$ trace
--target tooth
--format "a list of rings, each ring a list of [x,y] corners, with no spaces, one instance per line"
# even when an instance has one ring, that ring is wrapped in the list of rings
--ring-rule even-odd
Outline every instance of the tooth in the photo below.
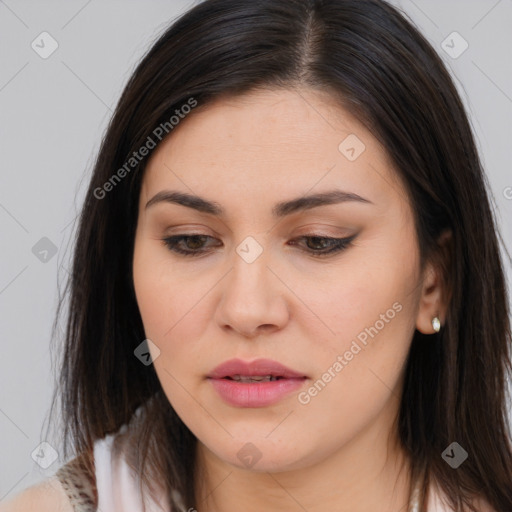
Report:
[[[274,381],[278,380],[278,377],[270,375],[262,376],[242,376],[238,374],[236,375],[231,376],[231,379],[240,382],[250,383],[251,382],[265,382]]]

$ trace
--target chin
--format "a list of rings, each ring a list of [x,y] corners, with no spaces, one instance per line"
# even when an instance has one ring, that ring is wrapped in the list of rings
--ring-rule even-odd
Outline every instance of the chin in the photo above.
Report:
[[[277,439],[273,442],[268,439],[263,439],[255,435],[254,438],[246,437],[244,441],[232,440],[226,448],[230,452],[218,450],[215,451],[216,455],[226,463],[243,470],[252,471],[257,473],[270,472],[281,472],[300,469],[309,465],[306,459],[309,459],[308,454],[298,450],[297,445],[289,446],[282,445],[282,439]],[[314,458],[314,449],[310,455]]]

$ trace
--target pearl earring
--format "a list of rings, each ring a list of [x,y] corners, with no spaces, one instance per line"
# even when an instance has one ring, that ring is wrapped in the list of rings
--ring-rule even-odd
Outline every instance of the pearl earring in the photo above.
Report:
[[[440,320],[436,315],[432,320],[432,326],[435,332],[437,333],[440,331],[441,325]]]

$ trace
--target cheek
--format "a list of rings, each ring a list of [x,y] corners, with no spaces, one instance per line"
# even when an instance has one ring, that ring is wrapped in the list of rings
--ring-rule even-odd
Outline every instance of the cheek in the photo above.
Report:
[[[335,342],[325,336],[322,342],[330,344],[330,353],[316,354],[316,371],[309,386],[297,398],[297,418],[301,418],[300,424],[305,426],[304,431],[310,435],[315,434],[316,451],[327,450],[332,445],[342,445],[347,442],[363,429],[378,420],[385,428],[392,421],[395,409],[399,404],[401,378],[412,335],[406,309],[396,308],[394,317],[383,325],[367,322],[367,327],[360,329],[356,321],[351,328],[355,335],[339,337]]]
[[[133,269],[133,275],[136,297],[146,336],[159,349],[158,358],[152,351],[153,365],[165,394],[171,404],[183,419],[187,418],[187,410],[194,410],[194,404],[182,386],[188,388],[187,379],[191,372],[190,363],[197,361],[201,354],[195,340],[199,339],[201,305],[197,300],[191,286],[169,271],[169,261],[165,260],[152,248],[150,249],[141,244],[135,246]]]
[[[136,298],[144,326],[146,336],[151,339],[161,338],[161,332],[165,327],[168,309],[170,305],[168,295],[165,291],[165,282],[158,278],[151,263],[136,253],[134,260],[133,275]]]
[[[187,287],[185,282],[181,281],[177,275],[171,271],[170,262],[161,248],[157,247],[155,240],[136,240],[134,252],[133,267],[133,276],[136,298],[147,336],[161,342],[169,331],[186,313],[186,307],[192,293],[190,286]]]
[[[398,328],[397,332],[405,327],[409,330],[412,320],[416,298],[414,291],[417,279],[414,261],[399,254],[394,254],[388,248],[381,251],[366,255],[361,251],[352,258],[343,260],[335,270],[331,269],[326,276],[316,274],[311,277],[298,276],[294,284],[294,293],[303,300],[307,308],[299,305],[300,310],[304,312],[300,321],[309,331],[308,335],[311,342],[331,346],[338,351],[349,349],[351,341],[357,337],[364,343],[365,339],[372,339],[370,332],[380,338],[384,335],[394,336],[393,332]],[[316,330],[316,336],[310,331]],[[409,319],[404,324],[404,318]]]
[[[204,279],[191,279],[184,274],[174,270],[168,257],[150,244],[143,242],[135,245],[133,268],[133,275],[136,297],[146,336],[160,349],[160,355],[155,361],[155,368],[161,377],[167,380],[166,375],[161,373],[164,368],[173,374],[180,373],[182,369],[186,372],[187,362],[197,361],[201,354],[199,344],[205,324],[211,316],[207,310],[208,303],[206,297],[209,288]]]
[[[417,277],[413,246],[404,257],[406,249],[398,253],[388,246],[364,259],[364,264],[355,261],[345,267],[351,271],[341,269],[339,279],[331,282],[312,309],[321,312],[320,318],[334,335],[314,336],[310,330],[309,337],[320,350],[316,351],[316,383],[302,398],[315,413],[313,417],[325,414],[334,403],[341,418],[345,415],[345,425],[349,416],[363,420],[376,414],[386,401],[398,392],[401,374],[406,360],[414,330],[417,307]]]

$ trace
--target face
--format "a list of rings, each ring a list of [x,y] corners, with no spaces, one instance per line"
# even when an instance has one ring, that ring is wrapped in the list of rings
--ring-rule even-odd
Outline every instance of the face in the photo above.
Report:
[[[256,91],[240,97],[219,100],[185,118],[151,155],[142,184],[132,272],[136,295],[156,371],[169,402],[198,440],[199,446],[220,461],[238,467],[261,471],[305,468],[349,446],[364,432],[388,432],[396,414],[404,365],[420,310],[422,283],[413,214],[406,192],[388,161],[384,149],[366,128],[322,92],[303,90]],[[272,382],[239,382],[211,374],[220,363],[234,359],[250,362],[264,357],[295,371],[297,375]],[[198,210],[198,201],[180,204],[169,199],[171,191],[197,196],[214,205]],[[342,190],[328,205],[319,198],[302,204],[295,200]],[[259,369],[261,374],[281,373],[272,366]],[[160,192],[167,193],[169,200],[157,200]]]

